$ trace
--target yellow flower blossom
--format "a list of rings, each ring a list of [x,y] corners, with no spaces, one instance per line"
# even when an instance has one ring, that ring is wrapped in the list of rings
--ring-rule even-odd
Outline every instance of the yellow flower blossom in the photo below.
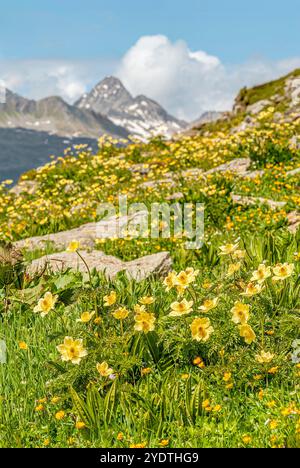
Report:
[[[210,319],[206,318],[197,318],[196,317],[190,326],[193,340],[206,342],[210,337],[214,330],[214,329],[211,325]]]
[[[256,356],[256,361],[260,363],[269,363],[274,359],[275,355],[269,352],[261,351],[261,353],[257,355]]]
[[[203,304],[199,307],[199,310],[205,313],[206,313],[215,308],[216,308],[219,302],[219,298],[215,298],[213,299],[209,299],[205,300]]]
[[[180,302],[173,302],[171,305],[171,311],[169,314],[170,317],[179,317],[185,315],[186,315],[192,312],[193,301],[188,301],[185,299],[184,299]]]
[[[134,330],[146,333],[153,331],[155,328],[155,324],[156,318],[153,313],[143,312],[141,312],[136,314],[134,318],[135,321]]]
[[[77,251],[80,247],[80,242],[76,240],[74,240],[70,242],[68,246],[66,251],[70,253],[73,253]]]
[[[224,245],[219,247],[220,251],[219,255],[229,255],[234,254],[234,253],[238,248],[239,247],[238,243],[234,244],[229,244],[231,243]]]
[[[104,306],[107,307],[111,306],[115,304],[117,299],[117,296],[115,291],[111,291],[109,295],[104,296]]]
[[[45,297],[41,298],[38,302],[38,304],[34,309],[34,313],[40,313],[41,317],[45,317],[54,308],[58,298],[58,296],[53,296],[51,292],[47,292],[44,296]]]
[[[232,316],[232,321],[236,324],[245,324],[248,322],[250,314],[249,313],[250,308],[249,305],[237,301],[234,306],[231,310]]]
[[[262,287],[260,284],[255,284],[251,282],[246,286],[246,288],[245,292],[241,293],[242,296],[249,297],[260,294],[263,288]]]
[[[117,309],[114,313],[113,311],[112,315],[118,320],[124,320],[128,317],[129,313],[129,312],[125,307]]]
[[[247,324],[244,324],[239,327],[240,335],[243,339],[244,337],[245,342],[250,345],[251,343],[255,341],[256,337],[255,333],[251,327]]]
[[[113,369],[109,367],[108,363],[104,361],[100,364],[99,362],[96,366],[96,368],[99,373],[102,377],[109,377],[112,373],[113,375]]]
[[[274,281],[282,281],[292,276],[295,267],[294,264],[283,263],[285,264],[280,264],[276,265],[273,269],[274,277],[271,279]]]
[[[253,272],[251,279],[251,282],[257,282],[258,284],[262,284],[267,278],[271,276],[271,267],[266,267],[266,265],[265,264],[261,264],[257,269],[257,270]]]
[[[95,314],[95,312],[83,312],[81,315],[80,319],[75,320],[78,322],[85,323],[86,323],[90,322],[93,317]]]
[[[88,352],[84,349],[83,344],[83,340],[81,339],[73,340],[73,338],[71,337],[65,337],[64,342],[63,344],[57,346],[57,350],[60,352],[62,361],[70,361],[74,364],[78,365],[83,357],[87,356]]]

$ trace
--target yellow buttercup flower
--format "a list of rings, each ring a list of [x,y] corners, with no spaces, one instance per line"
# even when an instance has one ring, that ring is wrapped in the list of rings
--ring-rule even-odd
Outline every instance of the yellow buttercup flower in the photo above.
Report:
[[[255,341],[256,337],[255,333],[251,327],[251,326],[247,324],[244,324],[239,327],[240,335],[240,336],[244,338],[245,342],[248,344],[250,344]]]
[[[113,375],[113,369],[109,367],[108,363],[104,361],[100,364],[99,362],[96,366],[96,368],[99,373],[102,377],[109,377],[112,373]]]
[[[135,321],[134,330],[146,333],[153,331],[155,328],[155,324],[156,318],[153,313],[145,312],[144,311],[136,314],[134,318]]]
[[[243,443],[246,445],[248,445],[251,441],[252,440],[250,436],[248,435],[244,435],[242,438]]]
[[[58,296],[53,296],[51,292],[47,292],[43,298],[42,298],[38,301],[38,305],[34,308],[34,312],[37,313],[41,313],[41,316],[44,317],[54,308],[58,298]]]
[[[66,251],[70,253],[74,253],[75,252],[80,248],[80,242],[78,241],[74,240],[70,242],[68,246]]]
[[[22,341],[20,342],[19,343],[19,348],[22,350],[27,350],[28,348],[27,344],[25,343],[27,342]]]
[[[249,318],[249,312],[250,308],[249,305],[247,305],[243,303],[237,301],[234,306],[231,310],[232,314],[232,321],[237,324],[245,324],[248,322]]]
[[[172,288],[176,286],[177,282],[177,276],[176,272],[173,271],[168,274],[168,276],[164,279],[163,283],[165,286],[167,291],[170,291]]]
[[[117,296],[115,291],[113,291],[108,295],[104,296],[104,306],[107,307],[111,306],[115,304],[117,299]]]
[[[229,265],[227,272],[227,277],[231,277],[232,276],[241,269],[241,263],[239,262],[234,264],[234,263]]]
[[[230,381],[232,376],[232,373],[230,372],[225,372],[223,378],[224,382],[226,382],[226,383]]]
[[[55,414],[55,418],[58,420],[60,420],[64,419],[65,415],[65,413],[62,409],[61,411],[59,411]]]
[[[125,307],[117,309],[115,312],[112,313],[112,314],[115,318],[119,320],[123,320],[127,318],[129,314],[129,312]]]
[[[220,251],[219,255],[230,255],[234,253],[238,248],[238,243],[234,244],[229,243],[229,244],[224,245],[219,247]]]
[[[271,276],[271,267],[266,267],[266,265],[265,264],[261,264],[257,269],[257,270],[253,272],[251,279],[251,282],[258,282],[258,284],[262,284],[267,278]]]
[[[85,428],[86,428],[86,424],[85,423],[81,421],[77,421],[75,425],[76,429],[81,430]]]
[[[142,305],[150,305],[154,303],[155,301],[155,299],[151,296],[146,296],[142,297],[139,301]]]
[[[276,265],[273,269],[274,277],[271,279],[274,281],[282,281],[290,277],[293,273],[295,267],[294,264],[283,263],[285,264],[280,264]]]
[[[198,269],[196,271],[192,268],[188,268],[184,271],[181,271],[177,276],[175,282],[176,280],[176,288],[178,292],[182,294],[189,286],[191,284],[195,281],[197,276],[199,273]]]
[[[54,396],[53,398],[52,396],[51,402],[52,404],[56,404],[60,401],[60,397],[56,396]]]
[[[214,329],[211,325],[210,319],[208,318],[197,318],[196,317],[190,326],[193,340],[206,342],[209,338],[212,333],[213,333]]]
[[[212,299],[208,299],[204,301],[203,306],[202,304],[199,308],[199,310],[206,313],[213,309],[217,307],[219,300],[219,298],[216,298]]]
[[[251,282],[246,286],[246,288],[245,292],[241,293],[241,295],[247,297],[251,297],[255,295],[260,294],[263,288],[260,284],[255,284]]]
[[[171,309],[172,309],[169,315],[169,316],[174,317],[178,317],[189,314],[191,312],[192,312],[193,301],[188,301],[185,299],[184,299],[180,302],[175,302],[171,304]]]
[[[256,355],[256,361],[260,363],[270,363],[273,359],[275,355],[270,353],[271,352],[260,351],[262,352],[258,355]]]
[[[73,338],[71,337],[65,337],[64,342],[63,344],[57,346],[57,350],[60,352],[62,361],[70,361],[74,364],[80,364],[82,358],[86,356],[87,356],[88,352],[84,349],[83,344],[83,340],[81,339],[73,340]]]
[[[84,323],[87,323],[92,319],[95,314],[95,312],[83,312],[81,315],[80,319],[75,320],[78,322]]]

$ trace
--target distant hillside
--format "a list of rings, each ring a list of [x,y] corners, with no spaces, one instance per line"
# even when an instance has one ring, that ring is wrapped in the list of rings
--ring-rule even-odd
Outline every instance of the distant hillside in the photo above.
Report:
[[[41,131],[66,137],[81,137],[98,138],[104,134],[109,134],[121,138],[127,137],[128,133],[125,129],[115,124],[106,117],[90,110],[80,109],[75,106],[69,105],[60,97],[51,97],[36,101],[24,98],[6,89],[6,102],[0,105],[0,127],[5,128],[22,128]]]
[[[64,149],[68,146],[79,144],[87,144],[95,150],[97,147],[97,140],[86,138],[77,138],[69,140],[56,135],[50,135],[45,132],[41,132],[23,129],[4,129],[0,128],[0,181],[12,178],[15,182],[21,174],[29,170],[43,165],[49,162],[49,156],[54,155],[63,155]]]
[[[236,132],[257,126],[256,117],[259,113],[268,109],[273,108],[272,117],[275,121],[292,122],[300,116],[300,69],[297,69],[285,76],[273,81],[249,88],[243,88],[238,94],[235,100],[232,112],[227,112],[220,115],[220,118],[212,122],[198,121],[188,133],[192,134],[196,132],[213,132],[218,130]]]

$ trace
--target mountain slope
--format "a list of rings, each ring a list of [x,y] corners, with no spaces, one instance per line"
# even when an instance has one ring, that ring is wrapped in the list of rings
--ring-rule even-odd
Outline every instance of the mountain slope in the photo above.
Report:
[[[0,103],[0,127],[5,128],[20,128],[37,130],[68,137],[89,137],[98,138],[104,134],[109,134],[118,137],[124,137],[128,136],[128,132],[123,128],[116,125],[107,118],[98,113],[67,104],[61,97],[50,97],[37,101],[26,99],[8,90],[6,90],[6,103]]]
[[[216,131],[229,131],[233,133],[260,126],[262,121],[270,120],[274,122],[289,123],[298,119],[300,115],[300,69],[297,69],[287,75],[279,78],[279,79],[249,88],[245,88],[241,89],[236,98],[231,112],[227,112],[222,114],[219,119],[214,122],[196,122],[191,130],[190,128],[187,134],[193,134],[199,132],[204,133],[208,132],[212,133]]]
[[[49,156],[54,155],[63,155],[66,147],[82,144],[86,144],[95,151],[97,148],[97,140],[83,137],[69,139],[55,134],[51,135],[46,132],[20,128],[0,128],[0,182],[7,179],[11,179],[17,181],[20,175],[25,172],[43,165],[49,162]]]
[[[186,128],[187,124],[177,119],[170,115],[156,102],[142,95],[133,98],[124,86],[120,80],[114,77],[108,77],[96,85],[90,93],[85,95],[75,103],[78,108],[100,112],[116,124],[127,129],[132,134],[145,138],[154,135],[162,134],[168,136],[181,130]]]

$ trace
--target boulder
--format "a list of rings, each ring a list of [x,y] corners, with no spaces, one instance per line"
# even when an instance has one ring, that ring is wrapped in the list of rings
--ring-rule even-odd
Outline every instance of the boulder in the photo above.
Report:
[[[296,233],[300,225],[300,212],[294,211],[292,212],[291,212],[287,215],[288,223],[288,228],[290,232],[295,233]]]
[[[75,251],[74,253],[64,252],[45,256],[35,260],[26,268],[29,275],[39,274],[45,271],[56,272],[62,272],[68,269],[79,271],[83,273],[87,273],[86,263],[90,270],[96,269],[99,272],[104,273],[107,278],[112,279],[120,272],[124,271],[129,279],[133,279],[137,281],[141,281],[151,276],[166,276],[171,269],[172,261],[169,252],[162,252],[140,258],[129,262],[125,262],[113,256],[107,255],[100,251],[92,250],[94,251],[80,251],[83,261]]]
[[[248,206],[260,204],[265,204],[269,206],[272,210],[276,210],[282,208],[286,205],[286,202],[281,202],[268,199],[261,197],[242,196],[240,195],[231,194],[231,199],[232,199],[234,203],[241,205]]]
[[[29,238],[15,242],[14,244],[16,248],[21,249],[25,248],[28,250],[42,249],[48,246],[46,244],[54,244],[56,250],[66,249],[70,242],[77,241],[80,243],[81,248],[91,248],[94,246],[96,239],[104,239],[116,237],[120,237],[119,235],[123,230],[125,231],[127,226],[133,229],[146,219],[148,219],[148,213],[145,211],[141,211],[131,215],[118,217],[116,216],[111,217],[98,222],[88,223],[77,228],[52,234],[48,234],[43,236],[38,236]]]
[[[23,180],[25,181],[21,181],[10,189],[10,192],[16,194],[14,195],[18,196],[25,192],[30,194],[34,194],[38,190],[39,184],[37,181],[31,180]]]
[[[286,175],[286,176],[291,177],[296,175],[300,173],[300,167],[299,167],[295,169],[287,172]]]
[[[204,173],[205,176],[211,174],[218,172],[232,172],[236,174],[236,175],[243,176],[247,175],[247,172],[251,164],[251,160],[248,158],[238,158],[230,161],[221,165],[216,167],[209,170]]]

